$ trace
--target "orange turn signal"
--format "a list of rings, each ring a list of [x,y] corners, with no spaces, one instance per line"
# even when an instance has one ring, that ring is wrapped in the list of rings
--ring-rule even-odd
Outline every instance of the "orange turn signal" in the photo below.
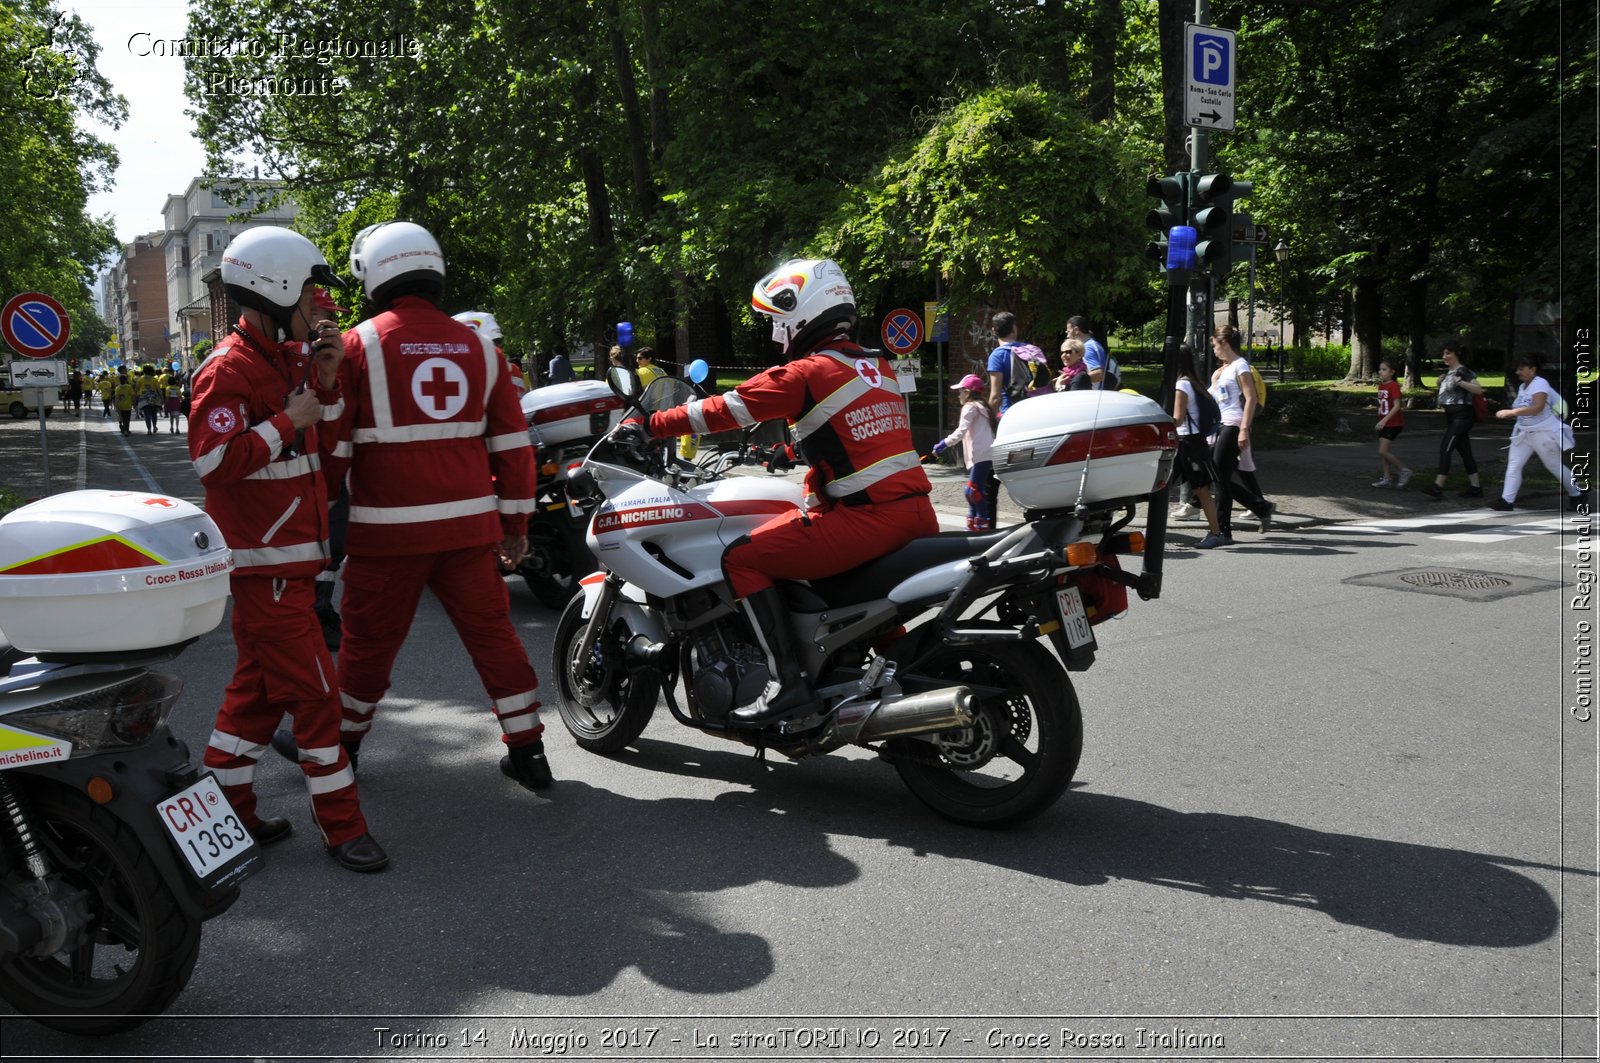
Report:
[[[558,468],[558,464],[554,462],[546,462],[541,465],[539,471],[539,475],[547,477],[554,476],[557,472]]]
[[[1145,535],[1141,532],[1135,531],[1128,533],[1128,552],[1135,554],[1143,554],[1145,550]]]
[[[98,775],[90,778],[85,788],[88,795],[96,804],[105,805],[115,798],[115,791],[110,781]]]
[[[1064,556],[1068,563],[1077,566],[1086,566],[1095,564],[1100,556],[1097,544],[1087,540],[1069,544],[1064,551]]]

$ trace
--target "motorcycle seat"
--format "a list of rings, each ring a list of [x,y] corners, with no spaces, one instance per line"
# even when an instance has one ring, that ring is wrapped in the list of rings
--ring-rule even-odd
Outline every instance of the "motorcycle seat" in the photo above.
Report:
[[[884,597],[897,585],[918,572],[938,565],[978,556],[1004,539],[1012,529],[975,534],[963,532],[949,532],[913,540],[898,550],[845,572],[810,581],[811,589],[831,606],[849,605]]]

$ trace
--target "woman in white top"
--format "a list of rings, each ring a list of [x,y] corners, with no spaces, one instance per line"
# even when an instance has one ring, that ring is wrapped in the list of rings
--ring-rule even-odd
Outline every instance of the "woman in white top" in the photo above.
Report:
[[[1208,523],[1209,533],[1197,544],[1196,549],[1211,549],[1221,546],[1234,545],[1232,539],[1222,534],[1211,486],[1213,482],[1212,459],[1204,434],[1192,348],[1185,344],[1178,347],[1177,370],[1179,374],[1174,393],[1173,417],[1176,422],[1179,445],[1178,465],[1187,487],[1199,503]]]
[[[1209,390],[1218,403],[1222,424],[1212,453],[1216,478],[1214,495],[1221,537],[1231,539],[1232,500],[1236,496],[1260,521],[1260,530],[1264,533],[1270,529],[1273,506],[1252,489],[1233,480],[1242,450],[1250,445],[1250,432],[1257,409],[1255,390],[1249,376],[1249,366],[1238,350],[1240,335],[1236,328],[1226,324],[1217,327],[1212,338],[1213,350],[1222,364]]]
[[[1536,454],[1549,472],[1563,484],[1570,509],[1576,509],[1583,495],[1576,486],[1570,469],[1562,464],[1561,454],[1575,444],[1570,429],[1554,411],[1554,403],[1560,398],[1550,384],[1538,375],[1539,361],[1534,355],[1521,355],[1514,360],[1515,373],[1521,384],[1512,407],[1498,411],[1495,416],[1500,419],[1516,419],[1501,497],[1491,501],[1490,508],[1503,511],[1512,509],[1522,482],[1523,470],[1530,456]]]

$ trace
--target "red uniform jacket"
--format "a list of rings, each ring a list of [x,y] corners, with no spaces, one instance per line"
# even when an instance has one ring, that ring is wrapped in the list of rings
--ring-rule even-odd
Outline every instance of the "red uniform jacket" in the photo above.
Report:
[[[323,405],[323,430],[315,425],[305,430],[296,446],[297,433],[284,409],[289,394],[304,382],[309,355],[304,344],[279,345],[242,320],[195,374],[188,432],[189,453],[206,493],[205,505],[233,552],[237,571],[254,575],[315,576],[328,558],[328,502],[337,495],[338,479],[326,479],[323,469],[336,442],[336,433],[328,430],[344,414],[339,391],[315,390]]]
[[[494,542],[526,532],[528,516],[535,508],[536,463],[523,414],[503,359],[485,339],[418,296],[404,296],[386,311],[346,332],[343,371],[347,403],[341,427],[337,472],[350,462],[350,500],[347,552],[355,556],[432,553]]]
[[[838,342],[806,356],[768,370],[738,385],[732,392],[652,415],[649,425],[652,435],[665,436],[722,431],[780,417],[789,419],[798,448],[810,466],[806,479],[808,507],[820,508],[888,502],[931,493],[931,487],[914,448],[906,406],[890,364],[852,343]]]

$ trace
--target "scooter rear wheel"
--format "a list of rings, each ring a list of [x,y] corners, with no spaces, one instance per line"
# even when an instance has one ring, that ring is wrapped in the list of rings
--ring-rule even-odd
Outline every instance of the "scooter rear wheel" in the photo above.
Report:
[[[30,823],[58,879],[85,893],[92,921],[65,950],[47,957],[18,956],[0,965],[0,997],[46,1026],[74,1034],[106,1034],[131,1029],[164,1010],[187,984],[198,956],[202,923],[186,914],[132,831],[111,813],[78,794],[51,786],[28,786],[26,794]],[[25,874],[13,849],[5,851],[5,891],[10,894]]]

